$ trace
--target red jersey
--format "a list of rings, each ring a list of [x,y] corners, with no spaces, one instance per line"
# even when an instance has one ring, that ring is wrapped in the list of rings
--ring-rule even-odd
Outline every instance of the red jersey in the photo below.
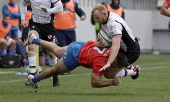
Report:
[[[78,61],[81,66],[92,69],[92,73],[97,74],[95,75],[102,76],[103,74],[104,73],[99,71],[107,62],[108,58],[110,54],[110,48],[101,48],[97,47],[96,43],[92,41],[90,41],[86,42],[86,43],[81,50],[80,53]]]
[[[165,2],[163,2],[169,6],[170,6],[170,0],[165,0]]]

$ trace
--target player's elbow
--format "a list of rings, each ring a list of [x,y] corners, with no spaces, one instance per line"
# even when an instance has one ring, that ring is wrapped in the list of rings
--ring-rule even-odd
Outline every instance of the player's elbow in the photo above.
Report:
[[[93,81],[92,80],[91,85],[93,88],[98,88],[99,87],[99,83],[97,81]]]
[[[63,11],[63,6],[60,6],[58,10],[59,13],[62,13]]]
[[[91,85],[93,88],[97,88],[97,85],[93,83],[91,83]]]
[[[166,8],[161,8],[160,13],[160,14],[165,15],[166,10],[164,9]]]
[[[164,15],[163,14],[163,9],[161,7],[160,14]]]

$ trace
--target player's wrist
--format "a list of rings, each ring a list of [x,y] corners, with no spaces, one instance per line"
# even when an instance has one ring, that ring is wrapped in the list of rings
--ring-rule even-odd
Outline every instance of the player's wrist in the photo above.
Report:
[[[115,86],[114,80],[112,80],[111,82],[112,83],[110,84]]]

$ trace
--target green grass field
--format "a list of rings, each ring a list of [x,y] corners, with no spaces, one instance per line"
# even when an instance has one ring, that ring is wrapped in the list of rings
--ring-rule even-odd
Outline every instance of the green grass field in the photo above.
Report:
[[[132,80],[130,76],[121,78],[121,82],[122,82],[120,86],[113,86],[101,88],[91,88],[91,81],[90,76],[91,70],[80,67],[77,68],[68,75],[59,75],[61,85],[58,87],[52,87],[52,78],[46,79],[41,81],[39,89],[34,89],[28,86],[25,86],[24,84],[26,80],[26,76],[14,75],[15,72],[24,72],[25,68],[16,68],[4,69],[0,69],[0,102],[169,102],[170,100],[170,55],[168,54],[153,55],[151,54],[142,54],[139,60],[135,63],[141,67],[141,71],[140,76],[137,80]],[[106,81],[107,79],[102,78]]]

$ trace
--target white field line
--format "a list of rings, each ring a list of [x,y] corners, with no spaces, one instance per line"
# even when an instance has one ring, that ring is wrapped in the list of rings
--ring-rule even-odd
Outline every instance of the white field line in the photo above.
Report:
[[[166,68],[170,68],[170,66],[161,66],[157,67],[153,67],[145,68],[141,67],[141,70],[148,70],[157,69]]]
[[[153,67],[145,68],[141,68],[141,70],[150,70],[157,69],[166,68],[170,68],[170,66],[162,66],[158,67]],[[79,74],[65,75],[59,75],[59,77],[66,77],[77,76],[88,75],[92,73],[86,73],[84,74]],[[15,82],[27,80],[28,79],[20,79],[22,80],[18,80],[4,81],[0,82],[1,83]]]
[[[165,64],[169,64],[169,62],[159,62],[157,63],[156,61],[155,63],[151,63],[139,64],[139,66],[143,66],[150,65],[158,65]]]
[[[84,74],[78,74],[66,75],[59,75],[59,77],[64,77],[77,76],[88,75],[92,73],[86,73]],[[22,80],[17,80],[5,81],[1,81],[0,83],[6,83],[11,82],[15,82],[27,80],[28,79],[20,79]]]

